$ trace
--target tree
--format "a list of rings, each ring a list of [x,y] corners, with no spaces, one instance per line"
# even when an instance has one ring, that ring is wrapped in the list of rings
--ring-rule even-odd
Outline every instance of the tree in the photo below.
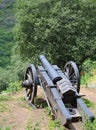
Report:
[[[88,1],[80,0],[63,0],[65,1],[59,0],[45,0],[17,0],[17,5],[16,3],[17,10],[16,19],[15,34],[15,38],[17,45],[17,52],[21,54],[23,60],[30,59],[32,60],[32,63],[37,62],[38,62],[38,55],[42,53],[43,53],[48,56],[52,63],[57,64],[60,66],[63,66],[65,62],[71,60],[75,61],[78,65],[82,65],[83,62],[88,58],[93,59],[91,60],[96,60],[96,7],[96,1],[94,0],[86,0]]]

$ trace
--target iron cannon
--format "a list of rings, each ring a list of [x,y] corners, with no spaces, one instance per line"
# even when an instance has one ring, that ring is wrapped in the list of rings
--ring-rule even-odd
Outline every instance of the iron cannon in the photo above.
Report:
[[[83,95],[81,95],[79,94],[80,88],[80,80],[79,71],[76,64],[72,61],[67,62],[64,67],[64,71],[63,71],[56,65],[51,65],[44,55],[40,55],[39,58],[41,62],[42,65],[35,67],[35,65],[33,64],[31,64],[27,67],[22,85],[24,88],[25,94],[25,98],[29,103],[30,104],[34,106],[34,100],[37,94],[37,91],[38,85],[41,86],[44,91],[45,97],[46,97],[46,101],[51,111],[60,121],[62,125],[66,125],[75,122],[80,121],[84,121],[87,119],[93,121],[95,118],[93,114],[87,107],[82,98]]]

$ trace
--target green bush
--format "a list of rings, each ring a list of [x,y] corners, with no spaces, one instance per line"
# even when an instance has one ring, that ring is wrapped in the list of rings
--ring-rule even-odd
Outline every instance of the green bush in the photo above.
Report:
[[[21,54],[23,61],[29,59],[31,59],[33,64],[34,63],[38,62],[38,55],[42,53],[45,53],[51,61],[53,63],[63,67],[65,62],[71,60],[75,61],[78,65],[82,65],[82,64],[88,57],[91,59],[95,60],[96,58],[96,34],[95,36],[96,28],[95,30],[96,22],[96,14],[95,10],[96,6],[96,0],[91,0],[93,1],[87,0],[88,1],[82,0],[77,0],[79,1],[73,0],[74,1],[66,0],[62,1],[58,0],[55,1],[51,0],[25,0],[27,1],[21,0],[15,0],[17,1],[16,20],[16,25],[14,30],[15,34],[15,38],[17,45],[16,51]]]
[[[89,59],[88,59],[82,64],[81,77],[81,84],[83,84],[87,85],[89,82],[90,78],[94,78],[92,77],[96,75],[96,61],[93,61]]]
[[[5,68],[10,64],[10,62],[11,50],[14,44],[13,37],[12,29],[14,25],[15,21],[14,15],[15,11],[14,13],[14,9],[13,5],[14,7],[14,3],[15,1],[13,0],[1,0],[0,3],[0,67]]]
[[[0,94],[1,92],[1,91],[5,90],[8,86],[8,81],[9,77],[8,72],[7,70],[0,68]]]
[[[3,81],[5,79],[2,80],[1,78],[0,83],[0,94],[1,92],[1,91],[6,90],[7,86],[8,88],[8,83],[7,83]]]
[[[82,85],[87,85],[89,80],[91,76],[90,72],[84,72],[83,71],[84,75],[81,75],[80,82]]]
[[[10,67],[7,69],[0,68],[0,93],[5,90],[5,91],[12,92],[20,90],[21,84],[21,80],[20,82],[17,74],[15,71],[16,70],[11,67]]]
[[[6,91],[9,92],[14,92],[22,90],[21,89],[21,82],[19,81],[14,81],[16,82],[11,82],[10,81],[9,86]]]

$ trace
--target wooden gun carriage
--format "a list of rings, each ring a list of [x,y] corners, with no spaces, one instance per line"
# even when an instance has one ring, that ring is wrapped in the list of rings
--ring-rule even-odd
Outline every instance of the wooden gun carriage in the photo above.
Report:
[[[25,77],[23,82],[22,85],[24,87],[25,91],[25,97],[28,102],[32,105],[34,104],[34,98],[36,97],[37,93],[37,86],[39,85],[43,88],[47,103],[50,108],[52,112],[60,121],[62,125],[66,125],[71,123],[79,121],[83,121],[87,119],[93,121],[95,117],[87,107],[83,100],[82,99],[82,95],[79,95],[80,87],[80,80],[79,73],[78,69],[76,65],[73,61],[69,61],[69,62],[65,64],[64,71],[64,72],[56,65],[51,65],[48,61],[44,55],[40,55],[39,58],[42,64],[42,66],[38,66],[36,70],[36,68],[35,65],[31,64],[27,67],[25,74]]]

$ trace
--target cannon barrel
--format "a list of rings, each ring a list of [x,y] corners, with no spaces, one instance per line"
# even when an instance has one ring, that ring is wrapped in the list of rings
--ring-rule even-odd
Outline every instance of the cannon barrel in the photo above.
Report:
[[[48,61],[44,55],[40,55],[39,58],[45,70],[47,71],[48,75],[53,82],[55,85],[56,83],[56,82],[62,79],[57,72],[53,67]]]

